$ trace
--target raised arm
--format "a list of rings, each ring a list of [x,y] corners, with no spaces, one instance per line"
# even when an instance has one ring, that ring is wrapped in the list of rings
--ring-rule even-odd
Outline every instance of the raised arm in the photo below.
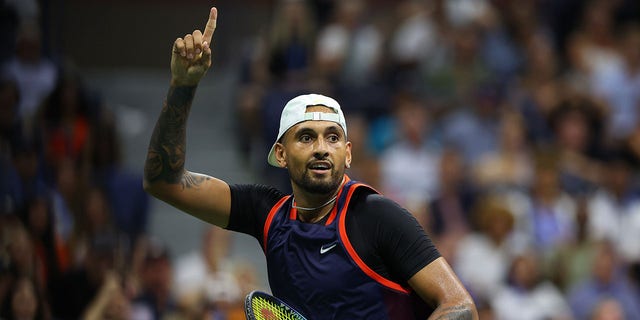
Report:
[[[176,40],[173,45],[171,63],[171,81],[166,100],[152,134],[145,163],[143,184],[146,191],[152,195],[196,217],[224,228],[228,223],[230,208],[230,187],[223,181],[206,175],[185,171],[186,139],[186,123],[197,86],[211,64],[211,50],[210,45],[216,26],[218,12],[216,8],[211,8],[209,18],[203,34],[199,29]]]
[[[474,303],[471,297],[444,258],[440,257],[426,266],[409,279],[408,284],[426,301],[428,301],[438,306],[429,319],[448,320],[478,320],[478,314]]]

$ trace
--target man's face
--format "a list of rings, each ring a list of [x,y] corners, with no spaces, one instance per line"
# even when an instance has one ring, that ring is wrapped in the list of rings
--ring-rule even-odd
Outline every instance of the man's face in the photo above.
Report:
[[[346,141],[345,133],[338,123],[328,121],[305,121],[294,126],[285,133],[281,143],[276,144],[276,156],[280,164],[288,169],[294,188],[299,188],[307,192],[317,194],[328,194],[333,192],[340,186],[345,171],[345,167],[351,160],[351,143]],[[308,107],[306,112],[333,112],[329,108],[321,106]]]

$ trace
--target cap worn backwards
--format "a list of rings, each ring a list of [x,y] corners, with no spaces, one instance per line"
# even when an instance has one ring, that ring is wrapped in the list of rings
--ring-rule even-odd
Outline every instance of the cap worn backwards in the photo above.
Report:
[[[277,142],[284,134],[289,129],[300,122],[309,121],[331,121],[340,125],[347,135],[347,130],[345,118],[340,106],[337,101],[332,98],[318,94],[308,94],[298,96],[290,100],[284,107],[281,115],[278,135],[268,155],[268,163],[274,166],[279,167],[278,163],[275,156],[275,146]],[[317,105],[328,107],[336,113],[318,112],[307,112],[307,108],[311,106],[319,106]]]

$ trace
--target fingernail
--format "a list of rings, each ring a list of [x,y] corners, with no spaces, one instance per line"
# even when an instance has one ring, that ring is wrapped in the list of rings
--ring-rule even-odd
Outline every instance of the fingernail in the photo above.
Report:
[[[189,53],[187,56],[188,59],[192,59],[193,58],[193,54]]]
[[[180,55],[183,57],[187,56],[186,55],[186,53],[184,52],[180,52]]]
[[[196,49],[196,54],[200,54],[201,52],[201,50],[200,49]]]

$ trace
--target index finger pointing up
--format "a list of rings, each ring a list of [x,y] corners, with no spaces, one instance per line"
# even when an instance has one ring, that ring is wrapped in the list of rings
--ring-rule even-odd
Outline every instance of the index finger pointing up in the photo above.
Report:
[[[217,14],[218,16],[217,8],[213,7],[210,9],[210,13],[203,35],[203,41],[206,41],[209,45],[211,42],[211,40],[214,32],[216,28],[217,20]]]

